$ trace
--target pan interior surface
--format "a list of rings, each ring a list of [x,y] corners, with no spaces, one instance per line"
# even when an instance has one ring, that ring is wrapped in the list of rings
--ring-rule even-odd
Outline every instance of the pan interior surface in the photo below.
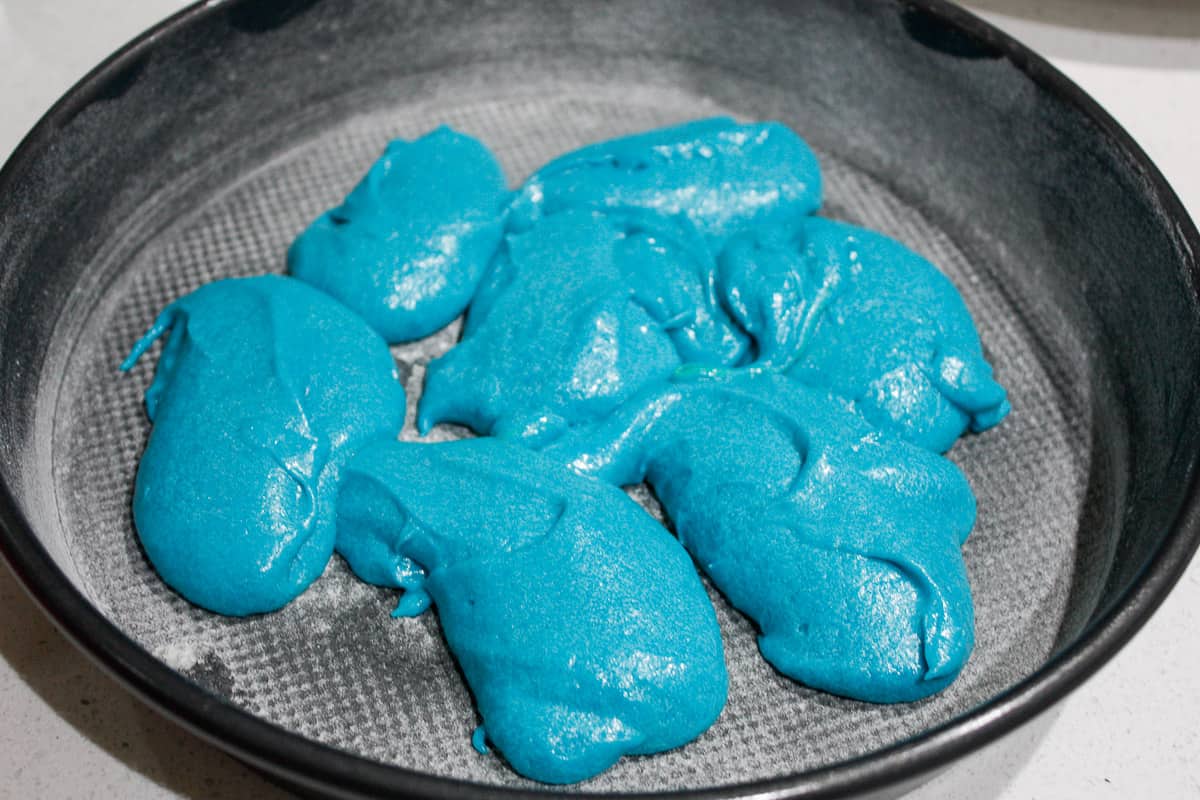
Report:
[[[435,613],[408,620],[388,616],[396,595],[358,582],[338,558],[307,593],[279,613],[245,619],[223,618],[191,607],[160,582],[137,545],[130,517],[131,485],[148,429],[140,397],[152,374],[153,356],[126,377],[115,369],[131,344],[169,300],[213,278],[280,271],[288,243],[312,218],[341,198],[391,137],[414,137],[443,122],[480,137],[493,148],[515,182],[553,155],[583,143],[709,114],[737,112],[688,93],[581,85],[534,97],[390,109],[349,119],[245,176],[130,253],[112,254],[128,266],[84,329],[66,374],[78,377],[61,398],[54,447],[55,480],[67,543],[88,594],[123,630],[168,663],[225,698],[292,731],[377,760],[485,783],[520,783],[497,759],[472,750],[469,734],[478,723],[468,694],[440,636]],[[978,648],[960,679],[941,696],[916,704],[883,707],[839,699],[806,689],[775,673],[758,655],[752,626],[713,592],[725,637],[732,687],[726,714],[698,743],[662,756],[628,760],[585,785],[606,790],[692,788],[778,776],[789,771],[828,765],[900,740],[972,707],[1035,670],[1051,652],[1066,618],[1089,458],[1086,399],[1056,379],[1055,365],[1072,361],[1077,343],[1039,338],[980,263],[879,180],[828,153],[821,154],[830,197],[823,213],[884,231],[920,251],[950,274],[965,296],[1016,410],[998,430],[963,440],[953,453],[979,496],[979,522],[965,551],[977,606]],[[426,361],[453,343],[453,327],[422,342],[396,348],[411,403],[419,396]],[[404,435],[414,436],[411,412]]]
[[[552,156],[596,140],[715,114],[784,121],[814,146],[827,184],[823,214],[885,232],[928,258],[952,278],[967,302],[1014,411],[997,429],[962,439],[951,452],[978,496],[978,522],[964,550],[976,606],[976,648],[963,674],[944,693],[915,704],[870,705],[814,692],[775,673],[758,654],[753,626],[709,588],[722,629],[732,687],[724,714],[698,741],[671,753],[628,760],[577,788],[609,792],[707,788],[795,774],[877,751],[969,712],[1035,673],[1117,601],[1153,554],[1182,498],[1196,448],[1194,354],[1200,339],[1191,278],[1180,264],[1180,240],[1138,172],[1088,117],[988,48],[903,4],[816,2],[786,8],[769,3],[359,3],[230,4],[212,9],[126,62],[72,115],[18,180],[10,211],[0,207],[0,257],[25,268],[0,289],[0,388],[0,466],[39,542],[75,586],[118,628],[165,664],[237,707],[301,736],[386,764],[490,785],[535,786],[470,746],[478,718],[433,614],[393,620],[394,593],[360,583],[337,556],[307,593],[278,613],[235,620],[194,608],[161,583],[140,549],[131,522],[132,480],[150,428],[141,403],[160,345],[128,375],[116,367],[163,305],[214,278],[282,272],[287,245],[319,213],[340,201],[392,137],[412,138],[444,123],[480,138],[497,154],[513,186]],[[454,344],[458,323],[422,341],[394,348],[410,404],[404,437],[415,438],[411,420],[428,361]],[[431,438],[457,437],[464,431],[442,427]]]

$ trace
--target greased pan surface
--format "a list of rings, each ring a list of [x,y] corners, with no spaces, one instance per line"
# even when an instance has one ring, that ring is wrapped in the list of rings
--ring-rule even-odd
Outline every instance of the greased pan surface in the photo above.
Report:
[[[978,648],[963,676],[945,694],[911,706],[870,706],[815,693],[777,676],[757,655],[751,626],[715,594],[732,681],[729,707],[715,727],[690,747],[653,758],[632,759],[577,789],[602,792],[684,789],[832,791],[887,784],[960,754],[1043,707],[1105,659],[1157,603],[1195,546],[1194,518],[1181,516],[1197,449],[1194,404],[1198,343],[1193,228],[1160,178],[1118,129],[1060,76],[998,34],[942,4],[336,3],[227,3],[183,13],[94,74],[53,110],[0,175],[0,373],[0,464],[8,491],[4,551],[40,600],[91,653],[167,711],[251,761],[312,787],[340,791],[456,792],[452,778],[492,787],[537,788],[469,747],[475,714],[432,616],[393,621],[390,594],[359,584],[338,561],[299,601],[276,615],[234,621],[194,609],[161,585],[138,548],[128,516],[132,476],[149,428],[139,403],[154,359],[123,378],[114,366],[163,304],[211,278],[282,270],[286,245],[316,214],[341,198],[387,141],[449,122],[493,147],[514,183],[552,155],[596,139],[710,114],[782,119],[809,140],[821,156],[827,182],[826,214],[884,230],[925,255],[951,275],[967,300],[1015,410],[999,429],[962,441],[952,453],[979,495],[979,523],[965,551],[977,604]],[[396,351],[412,403],[418,395],[425,361],[454,342],[452,329]]]

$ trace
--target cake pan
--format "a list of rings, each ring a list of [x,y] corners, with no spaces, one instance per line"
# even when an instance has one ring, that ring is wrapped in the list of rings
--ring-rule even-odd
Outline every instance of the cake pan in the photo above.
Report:
[[[433,616],[392,620],[393,595],[357,582],[338,559],[306,594],[279,614],[236,620],[209,615],[172,594],[150,570],[130,525],[131,480],[149,428],[139,402],[155,359],[122,377],[115,365],[163,304],[209,279],[282,270],[287,243],[322,210],[340,200],[390,138],[416,136],[443,122],[480,137],[496,151],[513,184],[549,157],[589,141],[712,114],[785,121],[813,144],[827,179],[826,214],[889,232],[940,265],[960,287],[1015,409],[999,429],[963,439],[952,452],[979,496],[979,521],[965,552],[977,606],[977,650],[957,683],[923,703],[873,707],[816,693],[776,675],[756,653],[753,627],[714,592],[731,676],[730,704],[717,724],[694,744],[657,757],[629,759],[570,793],[793,797],[895,796],[1043,713],[1109,659],[1154,611],[1188,563],[1200,535],[1195,479],[1200,342],[1196,230],[1166,182],[1128,135],[1091,99],[1038,56],[966,12],[941,2],[631,2],[236,1],[197,3],[147,32],[95,69],[48,112],[0,171],[0,548],[26,588],[74,642],[150,705],[278,781],[304,793],[334,796],[528,796],[548,791],[469,747],[476,715]],[[413,402],[429,359],[454,344],[456,327],[394,351]]]

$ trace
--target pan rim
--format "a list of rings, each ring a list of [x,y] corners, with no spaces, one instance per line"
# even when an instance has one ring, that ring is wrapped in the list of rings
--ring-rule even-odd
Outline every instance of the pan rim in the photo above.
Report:
[[[346,797],[388,795],[435,797],[536,798],[558,793],[552,788],[517,789],[444,778],[366,759],[308,739],[263,720],[209,693],[162,663],[117,628],[72,585],[37,538],[16,501],[8,477],[0,473],[0,551],[31,597],[76,646],[135,695],[186,729],[253,766],[298,787]],[[1051,707],[1100,668],[1146,623],[1185,570],[1200,542],[1200,478],[1193,453],[1185,498],[1162,541],[1117,602],[1072,643],[1024,680],[972,710],[906,740],[856,758],[822,768],[754,782],[669,793],[677,797],[836,798],[899,786],[945,767],[954,760],[993,741]],[[1084,114],[1145,180],[1148,190],[1178,232],[1183,248],[1200,254],[1200,234],[1166,179],[1128,133],[1084,91],[1043,58],[973,14],[943,0],[887,0],[902,10],[923,14],[1005,58],[1044,91]],[[215,14],[253,0],[200,0],[145,31],[88,73],[49,110],[19,144],[0,171],[0,198],[8,195],[26,164],[35,158],[76,113],[101,94],[107,83],[156,47],[165,38]],[[1200,271],[1194,258],[1187,264],[1192,293],[1200,303]],[[662,797],[665,793],[624,795],[628,797]],[[612,796],[585,792],[580,798]]]

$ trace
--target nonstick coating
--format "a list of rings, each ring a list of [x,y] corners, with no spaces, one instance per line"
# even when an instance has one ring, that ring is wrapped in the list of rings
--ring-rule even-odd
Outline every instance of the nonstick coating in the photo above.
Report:
[[[866,705],[808,690],[778,675],[757,654],[753,627],[712,591],[724,635],[732,689],[724,716],[698,742],[662,756],[631,759],[578,788],[603,792],[704,788],[784,777],[862,757],[964,715],[1037,673],[1107,621],[1164,543],[1185,495],[1198,444],[1193,423],[1198,336],[1190,226],[1140,163],[1058,91],[1030,80],[996,39],[973,39],[938,14],[890,3],[738,4],[363,3],[233,4],[203,13],[124,63],[42,143],[27,144],[8,171],[0,228],[0,253],[7,268],[0,286],[0,408],[5,409],[0,464],[17,508],[68,580],[127,637],[205,690],[258,717],[333,748],[413,771],[493,785],[535,786],[469,745],[477,717],[433,615],[392,620],[394,594],[359,583],[337,557],[310,591],[278,614],[228,619],[193,608],[160,583],[138,546],[129,517],[132,480],[149,428],[141,403],[159,348],[128,376],[115,367],[164,304],[208,280],[281,270],[288,242],[318,213],[339,201],[391,138],[416,136],[443,122],[479,137],[496,152],[514,185],[546,159],[589,141],[712,114],[785,121],[815,145],[827,180],[825,214],[888,232],[939,265],[962,291],[1015,410],[998,429],[964,439],[952,452],[978,494],[980,518],[965,551],[977,609],[977,649],[960,679],[937,698],[901,706]],[[452,345],[458,326],[395,350],[413,409],[428,359]]]
[[[453,99],[356,118],[338,125],[243,179],[134,251],[113,253],[126,269],[84,331],[66,370],[73,382],[61,398],[54,447],[59,505],[67,543],[88,594],[122,629],[157,655],[216,693],[288,729],[378,760],[479,781],[508,783],[519,780],[495,758],[480,757],[469,744],[477,718],[432,614],[409,620],[389,617],[396,595],[358,582],[339,560],[304,596],[280,613],[236,621],[200,611],[167,589],[147,563],[131,533],[130,486],[149,428],[140,402],[155,359],[125,378],[113,367],[168,300],[214,278],[278,270],[290,239],[323,209],[337,203],[391,136],[413,137],[444,121],[489,141],[515,180],[569,146],[723,110],[692,94],[579,84],[545,88],[528,101],[488,100],[456,106]],[[966,440],[955,451],[979,497],[979,522],[966,552],[977,609],[978,646],[968,668],[951,689],[929,702],[889,707],[841,700],[806,689],[774,673],[757,653],[752,627],[717,597],[731,674],[732,694],[724,717],[697,744],[660,757],[627,760],[588,787],[618,790],[684,788],[770,777],[859,755],[950,718],[1034,671],[1051,652],[1066,617],[1090,452],[1087,397],[1054,374],[1053,364],[1079,362],[1080,346],[1061,332],[1041,340],[980,261],[973,261],[943,232],[873,178],[826,155],[827,213],[886,231],[925,253],[962,285],[998,371],[1013,395],[1015,413],[998,431]],[[400,351],[410,401],[418,396],[429,355],[445,349],[454,338],[442,335]]]

